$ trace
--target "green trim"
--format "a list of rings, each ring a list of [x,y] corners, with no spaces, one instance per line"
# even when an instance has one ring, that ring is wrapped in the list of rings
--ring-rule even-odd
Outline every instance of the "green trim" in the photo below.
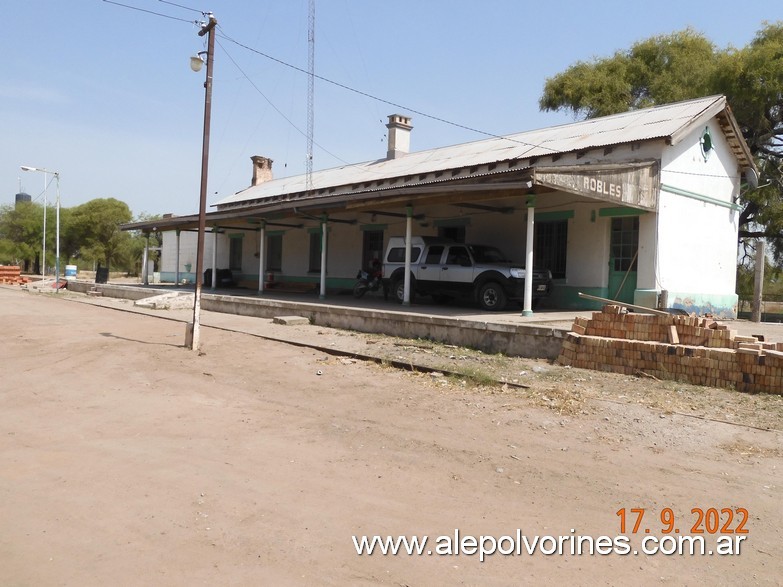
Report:
[[[270,237],[282,236],[287,232],[284,230],[268,230],[266,231],[265,232],[265,236]]]
[[[461,217],[457,218],[441,219],[434,221],[434,227],[450,227],[469,226],[471,223],[471,219],[468,217]]]
[[[360,231],[383,231],[387,230],[388,226],[387,224],[369,224],[360,226]]]
[[[234,239],[242,239],[245,237],[245,233],[232,233],[225,236],[229,237],[227,238]]]
[[[601,217],[613,217],[636,216],[642,215],[648,213],[648,211],[627,207],[613,207],[609,208],[600,208],[597,214]]]
[[[574,218],[575,214],[575,210],[563,210],[561,211],[539,212],[535,212],[534,220],[537,222],[541,222],[565,220],[569,219]]]
[[[743,208],[736,203],[723,201],[707,196],[672,186],[665,184],[661,184],[661,190],[666,191],[673,194],[682,196],[737,211],[741,210]]]

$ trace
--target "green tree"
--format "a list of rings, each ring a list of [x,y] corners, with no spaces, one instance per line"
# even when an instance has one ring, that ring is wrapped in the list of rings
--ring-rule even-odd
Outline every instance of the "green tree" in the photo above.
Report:
[[[78,247],[78,253],[82,258],[100,260],[108,269],[115,261],[122,262],[122,252],[132,237],[126,232],[120,230],[120,225],[129,222],[132,218],[131,210],[126,203],[113,198],[94,199],[69,210],[68,232],[66,237],[69,247]]]
[[[571,111],[577,117],[597,117],[665,103],[716,94],[726,95],[761,173],[760,188],[754,189],[745,185],[742,191],[743,208],[740,218],[740,240],[763,237],[769,241],[777,261],[783,260],[783,104],[783,23],[766,23],[746,47],[720,49],[702,35],[690,29],[641,41],[609,57],[574,64],[563,72],[547,80],[539,105],[542,110]]]
[[[20,202],[16,204],[0,207],[0,263],[19,265],[30,271],[39,270],[32,265],[39,260],[42,247],[43,225],[43,209],[41,205],[30,202]],[[49,252],[49,242],[47,242],[47,252]]]

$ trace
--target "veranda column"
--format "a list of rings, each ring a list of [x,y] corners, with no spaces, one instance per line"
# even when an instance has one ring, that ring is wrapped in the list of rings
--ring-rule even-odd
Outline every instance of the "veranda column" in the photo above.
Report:
[[[524,287],[523,316],[532,316],[532,298],[533,276],[533,254],[534,232],[535,196],[531,195],[527,197],[527,218],[526,251],[525,276]]]
[[[146,233],[145,246],[143,255],[142,270],[143,273],[142,282],[145,285],[149,285],[148,276],[149,250],[149,240],[150,236],[149,233]]]
[[[410,306],[410,292],[411,284],[410,280],[411,262],[412,219],[413,213],[412,207],[408,206],[406,209],[406,225],[405,248],[405,268],[404,281],[403,306]]]
[[[178,287],[180,284],[180,247],[181,233],[180,229],[176,229],[176,260],[175,281],[175,285]]]
[[[213,236],[212,266],[212,278],[211,289],[215,290],[217,286],[217,250],[218,228],[214,226],[212,230]]]
[[[258,293],[260,294],[264,292],[265,269],[265,221],[262,221],[259,230],[259,278]]]
[[[322,234],[321,249],[321,263],[320,286],[320,290],[319,299],[325,299],[326,295],[326,274],[327,244],[327,221],[328,217],[324,215],[321,220],[321,230]]]

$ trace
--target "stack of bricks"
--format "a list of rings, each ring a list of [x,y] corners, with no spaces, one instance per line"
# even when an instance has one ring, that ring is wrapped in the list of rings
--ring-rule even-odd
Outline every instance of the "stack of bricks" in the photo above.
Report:
[[[6,266],[0,265],[0,284],[14,284],[14,285],[27,283],[30,279],[21,276],[21,271],[19,266]]]
[[[700,385],[731,388],[741,391],[783,394],[783,343],[761,342],[755,337],[740,336],[726,326],[708,318],[645,314],[628,314],[622,306],[608,305],[590,319],[577,317],[564,342],[558,364],[630,375],[644,374],[662,379],[669,379]]]

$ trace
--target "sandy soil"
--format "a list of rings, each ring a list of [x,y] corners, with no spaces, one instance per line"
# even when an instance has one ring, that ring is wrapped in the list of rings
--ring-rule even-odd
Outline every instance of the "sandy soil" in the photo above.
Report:
[[[411,373],[226,330],[204,329],[202,356],[183,349],[184,329],[182,323],[0,287],[0,521],[0,583],[12,585],[370,585],[514,585],[553,582],[596,585],[651,584],[778,585],[783,574],[783,538],[780,527],[783,423],[781,399],[555,367],[545,363],[486,356],[423,342],[364,337],[308,326],[298,327],[302,335],[319,342],[346,336],[354,344],[463,368],[471,377],[442,377]],[[682,535],[696,522],[691,508],[747,508],[749,532],[739,556],[493,555],[482,563],[477,556],[358,556],[352,535],[455,535],[542,535],[620,535],[618,509],[647,508],[644,523],[630,541],[639,548],[645,527],[662,537],[661,510],[671,507]],[[487,374],[531,387],[473,385]],[[256,319],[254,328],[276,335],[272,325]]]

